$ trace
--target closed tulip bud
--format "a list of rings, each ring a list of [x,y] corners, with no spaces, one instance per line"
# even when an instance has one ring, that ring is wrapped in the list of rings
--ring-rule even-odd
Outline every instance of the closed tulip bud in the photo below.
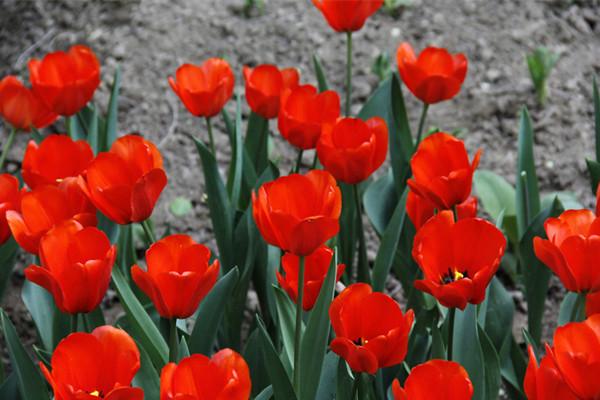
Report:
[[[299,72],[294,68],[278,69],[275,65],[263,64],[254,68],[246,67],[243,68],[243,73],[245,80],[245,91],[247,101],[252,111],[266,119],[271,119],[277,117],[280,107],[280,99],[285,89],[290,89],[298,86],[299,78]]]
[[[313,4],[323,15],[326,19],[329,25],[337,32],[351,32],[360,30],[364,25],[367,19],[377,11],[382,5],[385,0],[348,0],[344,1],[336,0],[313,0]]]

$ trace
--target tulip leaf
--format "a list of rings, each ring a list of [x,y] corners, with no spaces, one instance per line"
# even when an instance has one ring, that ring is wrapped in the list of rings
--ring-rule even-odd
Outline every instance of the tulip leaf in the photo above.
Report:
[[[533,134],[532,122],[526,107],[521,112],[519,133],[518,156],[517,174],[516,179],[516,209],[519,237],[522,237],[534,218],[540,211],[540,198],[533,149]]]
[[[62,313],[57,309],[52,295],[43,288],[27,280],[23,284],[21,296],[35,323],[40,338],[46,350],[52,351],[62,338],[64,338],[70,331],[70,321],[68,316]]]
[[[121,82],[121,73],[120,66],[117,66],[115,71],[111,88],[111,92],[107,109],[106,121],[103,133],[99,141],[99,151],[108,151],[117,137],[118,109],[119,94]]]
[[[351,399],[352,393],[353,379],[352,374],[346,361],[342,358],[338,358],[337,374],[336,395],[336,399]]]
[[[338,183],[342,197],[342,208],[339,220],[340,224],[340,230],[337,237],[341,261],[348,266],[354,266],[354,257],[356,252],[358,231],[356,213],[356,208],[353,189],[352,185],[341,182]],[[345,274],[350,277],[353,269],[349,267]]]
[[[314,400],[332,400],[336,399],[337,371],[340,357],[330,350],[325,357],[319,386]]]
[[[330,330],[329,307],[333,298],[336,278],[336,272],[338,263],[337,250],[331,260],[328,272],[323,283],[316,302],[309,316],[305,332],[302,339],[299,363],[300,367],[299,386],[299,400],[313,400],[317,391],[328,343]]]
[[[272,385],[274,398],[279,399],[294,400],[297,398],[287,373],[279,357],[267,332],[263,322],[257,314],[258,331],[261,339],[260,345],[267,368],[266,368]]]
[[[283,349],[291,366],[294,359],[295,319],[296,315],[295,305],[286,293],[280,288],[276,286],[271,286],[275,294],[276,303],[279,319],[278,323],[283,344]],[[304,324],[302,324],[302,333],[305,329]]]
[[[574,292],[567,292],[560,306],[557,324],[558,326],[562,326],[568,323],[573,321],[572,316],[577,315],[577,311],[574,311],[575,306],[579,308],[582,305],[578,303],[579,294]]]
[[[97,218],[98,222],[97,227],[105,233],[111,243],[115,243],[119,236],[120,230],[124,229],[124,226],[121,226],[112,221],[99,211],[97,211]]]
[[[516,211],[516,202],[515,204],[516,195],[515,188],[501,176],[489,170],[477,170],[474,175],[473,182],[477,195],[481,201],[486,212],[487,212],[495,221],[503,210],[505,215],[515,215]]]
[[[269,385],[260,392],[255,398],[255,400],[268,400],[272,398],[273,394],[273,390],[272,385]]]
[[[527,400],[523,393],[523,387],[522,387],[527,366],[527,362],[520,347],[517,343],[513,335],[511,336],[502,350],[502,353],[506,352],[509,356],[505,357],[500,353],[501,367],[501,374],[507,384],[505,387],[506,388],[510,398],[516,400]]]
[[[166,364],[168,360],[168,346],[159,330],[133,292],[119,268],[113,268],[112,277],[113,283],[125,312],[133,334],[148,353],[155,367],[160,368]]]
[[[17,243],[11,236],[4,244],[0,246],[0,304],[4,293],[7,287],[11,277],[15,264],[18,247]]]
[[[252,160],[256,174],[260,175],[268,165],[269,153],[268,145],[269,131],[269,121],[261,116],[253,112],[251,112],[248,119],[247,130],[245,141],[245,147]]]
[[[550,207],[555,198],[558,198],[564,210],[574,210],[581,209],[585,208],[579,201],[574,193],[569,191],[559,191],[546,194],[542,196],[541,205],[542,209]]]
[[[598,185],[600,182],[600,164],[599,162],[588,159],[586,159],[586,162],[590,176],[590,179],[591,189],[594,194],[596,194],[597,189]]]
[[[313,56],[313,64],[315,72],[315,75],[317,79],[319,92],[321,92],[325,91],[329,89],[329,87],[321,62],[319,58],[315,53]]]
[[[149,356],[144,347],[138,344],[138,348],[140,352],[140,368],[134,378],[132,383],[133,387],[141,387],[144,391],[145,398],[150,399],[156,399],[160,398],[160,378]]]
[[[562,207],[557,197],[551,207],[543,210],[535,217],[521,239],[519,245],[520,264],[523,275],[523,281],[525,288],[525,295],[528,307],[528,329],[537,344],[541,341],[542,327],[542,321],[545,303],[551,272],[542,262],[538,260],[534,252],[533,239],[537,236],[547,238],[543,226],[547,218],[558,216],[562,211]]]
[[[480,306],[478,317],[480,325],[482,326],[492,342],[497,352],[499,352],[506,340],[512,333],[513,320],[515,309],[514,303],[510,294],[502,284],[498,278],[494,276],[488,286],[484,301]]]
[[[19,391],[18,384],[17,374],[13,372],[6,379],[0,383],[0,399],[5,400],[21,400],[21,396]]]
[[[447,351],[446,346],[443,339],[441,329],[435,321],[432,325],[431,330],[432,343],[431,344],[431,359],[446,359]]]
[[[227,302],[231,299],[231,294],[239,279],[239,271],[237,267],[234,267],[217,282],[201,303],[195,316],[195,323],[189,341],[189,348],[191,353],[198,353],[210,355],[216,340],[218,329],[220,327]]]
[[[208,148],[199,140],[192,137],[196,145],[201,160],[205,181],[205,188],[209,210],[216,241],[219,251],[219,257],[222,267],[226,272],[234,266],[233,258],[234,252],[232,245],[233,237],[234,211],[221,178],[216,160],[214,156]]]
[[[406,224],[406,201],[408,193],[406,188],[403,194],[395,209],[388,225],[383,234],[378,252],[375,261],[372,274],[373,290],[378,291],[383,291],[386,280],[391,270],[402,233]]]
[[[98,327],[106,325],[106,322],[100,304],[91,313],[81,314],[81,322],[86,329],[92,330]]]
[[[391,220],[395,209],[399,199],[394,183],[393,177],[390,169],[387,173],[377,180],[370,183],[363,197],[365,211],[377,233],[382,236],[388,224]]]
[[[236,109],[235,128],[233,131],[233,135],[230,167],[227,185],[228,193],[230,194],[231,204],[235,207],[239,206],[241,192],[242,178],[243,159],[244,145],[242,139],[241,104],[241,99],[238,93],[236,96]]]
[[[262,338],[258,327],[254,327],[246,342],[242,355],[249,367],[252,385],[252,394],[257,395],[263,391],[266,388],[270,386],[270,379],[267,373],[267,366],[264,359],[262,349]]]
[[[21,343],[13,325],[4,310],[0,309],[0,319],[1,325],[9,355],[10,355],[11,363],[17,378],[17,384],[22,398],[26,399],[49,400],[49,395],[43,378],[38,368],[33,362],[25,349]]]
[[[273,285],[277,285],[276,272],[279,269],[281,257],[281,250],[277,247],[268,245],[261,240],[259,240],[256,247],[256,252],[255,265],[252,272],[252,283],[257,295],[259,302],[261,311],[261,315],[267,327],[270,328],[274,325],[274,320],[277,313],[275,294],[273,290]]]
[[[481,326],[477,326],[478,331],[479,345],[480,343],[483,359],[483,363],[485,378],[485,392],[483,399],[498,399],[501,382],[500,360],[497,352],[491,340]]]

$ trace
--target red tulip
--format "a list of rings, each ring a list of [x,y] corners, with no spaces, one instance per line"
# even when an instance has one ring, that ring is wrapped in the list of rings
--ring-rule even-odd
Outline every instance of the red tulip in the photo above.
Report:
[[[537,257],[560,278],[563,284],[569,291],[578,292],[596,291],[600,290],[600,270],[594,267],[600,260],[600,218],[596,217],[591,210],[567,210],[557,218],[548,218],[544,225],[548,240],[538,237],[534,238],[534,250]]]
[[[333,251],[328,247],[323,245],[305,258],[305,270],[303,292],[303,308],[306,312],[312,309],[316,301],[329,268],[333,255]],[[284,275],[276,271],[277,279],[280,285],[287,293],[295,304],[297,300],[299,265],[299,257],[291,253],[287,253],[281,258]],[[336,281],[339,280],[345,269],[345,264],[338,264],[336,272]]]
[[[432,104],[451,99],[458,94],[465,79],[467,71],[467,60],[463,53],[452,55],[444,48],[426,47],[417,58],[411,45],[405,42],[397,48],[397,63],[401,77],[405,84],[415,96],[425,103]]]
[[[58,116],[47,108],[29,88],[25,87],[21,81],[15,76],[7,76],[0,81],[0,116],[15,128],[20,130],[29,131],[32,126],[38,129],[44,128],[54,122]]]
[[[423,400],[442,399],[449,400],[468,400],[472,399],[473,393],[473,386],[465,369],[459,364],[455,362],[437,359],[433,359],[412,369],[405,383],[403,389],[397,379],[393,380],[392,389],[395,400]],[[440,391],[443,387],[444,395],[442,396]]]
[[[163,166],[162,158],[156,146],[151,142],[137,135],[128,135],[115,140],[109,152],[100,153],[89,166],[83,178],[80,178],[80,185],[97,208],[110,219],[119,224],[126,224],[143,221],[149,218],[160,195],[167,182],[167,178]]]
[[[134,341],[125,331],[109,326],[103,326],[95,329],[91,334],[85,333],[75,333],[68,336],[60,342],[52,355],[51,364],[51,373],[42,362],[38,363],[44,375],[51,386],[56,400],[91,400],[95,399],[114,400],[142,400],[144,396],[143,390],[139,388],[132,388],[131,383],[140,366],[140,353]]]
[[[339,232],[339,218],[341,211],[341,193],[334,179],[328,172],[320,170],[312,170],[305,175],[295,174],[281,177],[260,187],[258,193],[253,192],[252,196],[253,218],[264,240],[268,243],[298,256],[306,256],[312,253],[327,241]]]
[[[36,59],[30,60],[28,65],[30,78],[34,92],[46,105],[50,109],[59,115],[68,116],[74,115],[79,111],[91,100],[96,89],[100,83],[100,65],[95,55],[91,49],[82,45],[75,45],[70,48],[68,52],[59,51],[47,54],[41,61]]]
[[[6,215],[8,211],[14,211],[19,212],[20,210],[21,194],[25,191],[19,189],[19,182],[17,178],[12,175],[6,173],[0,175],[0,245],[4,244],[11,236],[11,232],[7,220]]]
[[[579,398],[573,394],[569,387],[564,380],[553,359],[548,355],[542,358],[540,365],[538,365],[535,355],[531,346],[528,347],[529,361],[524,381],[524,389],[528,400],[552,400],[556,399],[565,400],[579,400]],[[546,348],[551,351],[549,347]]]
[[[414,314],[412,310],[403,314],[398,304],[389,296],[379,292],[373,292],[370,285],[362,283],[357,283],[347,287],[331,304],[329,314],[336,337],[330,344],[331,350],[346,360],[353,371],[374,374],[378,369],[395,365],[401,363],[406,355],[409,335],[414,319]]]
[[[334,0],[312,0],[316,8],[320,10],[330,26],[337,32],[351,32],[360,30],[365,23],[366,19],[375,13],[383,4],[384,0],[348,0],[344,1]]]
[[[438,132],[427,137],[422,141],[412,158],[410,163],[414,178],[407,182],[412,191],[430,201],[438,210],[451,209],[456,205],[465,202],[471,194],[472,180],[473,174],[479,163],[481,151],[477,152],[470,164],[464,142],[446,133]]]
[[[366,121],[356,118],[339,118],[335,124],[325,124],[317,145],[317,153],[320,161],[324,167],[328,171],[338,180],[350,184],[358,183],[366,179],[383,164],[386,158],[388,146],[388,130],[385,121],[377,116]]]
[[[7,211],[6,217],[13,236],[19,245],[25,250],[37,255],[39,242],[42,236],[52,228],[69,219],[74,219],[83,226],[95,226],[97,222],[96,215],[96,210],[79,187],[74,179],[66,179],[57,186],[51,185],[41,186],[29,192],[23,194],[21,200],[21,211]]]
[[[418,195],[409,190],[406,203],[406,213],[417,230],[435,215],[435,206],[425,198]],[[477,209],[478,205],[476,197],[470,196],[464,202],[457,205],[456,208],[458,219],[473,218],[477,216]]]
[[[288,68],[280,70],[275,65],[263,64],[254,68],[244,67],[243,72],[245,80],[245,89],[247,101],[253,112],[260,115],[266,119],[271,119],[277,117],[280,106],[280,98],[284,90],[294,88],[298,86],[299,78],[299,72],[294,68]]]
[[[196,354],[183,359],[178,364],[170,363],[163,368],[161,375],[160,400],[246,400],[250,398],[251,384],[249,369],[242,356],[230,349],[222,349],[210,358],[204,355]]]
[[[135,264],[131,270],[132,278],[144,293],[151,299],[160,315],[165,318],[186,318],[192,315],[198,307],[201,301],[215,284],[219,274],[219,261],[217,260],[210,264],[210,250],[204,245],[195,243],[189,235],[170,235],[156,242],[146,251],[147,273]]]
[[[169,76],[169,83],[172,89],[179,97],[189,112],[198,117],[212,117],[218,114],[222,109],[225,104],[231,97],[233,92],[235,79],[232,69],[225,60],[218,58],[210,58],[199,66],[188,64],[184,64],[177,69],[176,74],[176,80]]]
[[[304,85],[289,89],[284,90],[281,97],[281,106],[279,112],[278,127],[282,136],[293,145],[304,150],[315,148],[320,135],[323,125],[329,123],[334,123],[340,114],[340,100],[339,96],[336,92],[329,90],[319,93],[315,87],[311,85]]]
[[[46,137],[39,145],[32,140],[28,143],[23,160],[22,167],[22,173],[23,179],[28,186],[33,189],[39,186],[50,184],[57,184],[61,182],[66,178],[77,177],[86,169],[94,157],[93,152],[90,146],[86,141],[82,140],[73,141],[69,136],[53,134]]]
[[[463,219],[455,222],[451,211],[442,211],[422,226],[415,237],[412,253],[413,257],[423,272],[424,279],[415,281],[414,285],[417,289],[427,292],[436,298],[443,306],[464,309],[468,303],[479,304],[484,300],[486,288],[498,268],[506,246],[506,240],[501,231],[492,224],[482,219],[476,218]]]
[[[585,299],[585,313],[587,317],[589,317],[595,314],[600,314],[600,291],[596,292],[588,293]]]
[[[73,220],[68,220],[49,231],[40,241],[39,252],[42,266],[32,265],[25,269],[27,279],[43,287],[51,293],[59,310],[67,314],[88,313],[94,310],[101,302],[108,288],[110,282],[112,269],[116,255],[116,246],[112,245],[104,232],[94,227],[84,227],[79,223]]]

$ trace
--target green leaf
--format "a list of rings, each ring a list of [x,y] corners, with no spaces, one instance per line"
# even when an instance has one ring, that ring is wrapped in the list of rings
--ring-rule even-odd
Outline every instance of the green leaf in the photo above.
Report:
[[[338,365],[340,358],[334,353],[330,351],[325,357],[319,386],[314,400],[334,400],[336,396],[337,375]]]
[[[498,397],[486,397],[486,383],[484,357],[480,344],[477,322],[477,309],[475,305],[468,304],[464,311],[456,310],[455,321],[453,336],[453,361],[457,362],[463,366],[467,372],[472,382],[474,389],[474,393],[473,400],[481,400],[494,399]]]
[[[580,306],[577,301],[580,294],[573,292],[567,292],[560,306],[557,324],[558,326],[562,326],[572,321],[572,316],[575,308]]]
[[[485,210],[494,220],[497,219],[503,209],[506,215],[515,215],[516,211],[515,197],[516,195],[514,187],[510,184],[501,176],[489,170],[477,170],[474,175],[473,182],[476,192],[482,203]]]
[[[93,150],[94,154],[98,154],[99,145],[98,147],[99,135],[99,124],[98,122],[99,118],[98,113],[95,107],[92,110],[92,114],[88,122],[87,129],[87,140]]]
[[[160,398],[160,378],[148,354],[145,350],[144,347],[138,344],[138,348],[140,352],[140,367],[132,382],[133,386],[142,388],[144,391],[145,398],[150,399],[156,399]]]
[[[484,330],[478,324],[478,333],[479,341],[483,358],[483,364],[485,376],[485,394],[483,399],[496,399],[498,398],[501,381],[500,360],[494,345]]]
[[[378,291],[383,291],[386,280],[391,270],[394,260],[394,256],[397,250],[402,233],[406,223],[406,201],[408,193],[406,188],[400,200],[382,237],[380,246],[374,264],[372,276],[372,280],[373,290]]]
[[[195,324],[189,340],[189,346],[191,353],[198,353],[210,355],[216,340],[218,330],[221,323],[227,302],[231,299],[231,294],[239,279],[239,269],[236,266],[219,280],[201,303],[195,316]]]
[[[328,90],[329,86],[322,66],[320,60],[316,54],[314,54],[313,57],[313,64],[315,72],[316,77],[317,79],[319,92],[322,92]]]
[[[263,357],[261,332],[259,328],[255,327],[251,332],[247,340],[243,353],[243,357],[249,367],[251,377],[252,389],[252,394],[257,395],[263,391],[266,388],[270,386],[270,381],[267,372],[268,368]]]
[[[233,132],[232,151],[229,174],[227,183],[227,187],[231,200],[231,204],[235,207],[239,206],[240,201],[242,181],[243,155],[245,148],[242,139],[241,105],[241,99],[238,93],[236,96],[236,109],[235,128]]]
[[[121,75],[120,66],[117,66],[111,87],[111,93],[108,104],[105,129],[99,141],[99,151],[108,151],[117,137],[118,107],[120,85],[121,83]]]
[[[180,196],[174,199],[170,204],[169,209],[172,214],[177,217],[184,217],[192,211],[193,207],[191,201],[187,198]]]
[[[342,202],[343,206],[341,212],[340,219],[340,230],[337,237],[341,261],[343,263],[348,266],[354,266],[354,258],[356,251],[358,239],[357,235],[359,234],[357,225],[356,208],[353,189],[353,186],[339,181],[339,186],[342,196]],[[351,274],[350,269],[344,273],[347,275]]]
[[[524,396],[522,387],[527,366],[527,362],[520,347],[517,343],[513,335],[512,335],[502,350],[500,355],[501,363],[501,374],[507,384],[505,386],[510,398],[514,400],[526,400],[526,397]],[[501,353],[508,353],[506,357]]]
[[[333,299],[337,266],[337,250],[330,263],[329,270],[321,288],[318,298],[309,316],[305,332],[302,339],[300,356],[299,397],[300,400],[313,400],[317,391],[328,343],[330,328],[329,314],[328,313],[330,304]]]
[[[4,244],[0,246],[0,303],[2,302],[2,298],[10,280],[15,264],[18,247],[17,243],[11,236]]]
[[[81,314],[81,318],[86,321],[84,326],[89,327],[90,331],[98,327],[106,325],[106,322],[100,305],[95,309],[91,313]]]
[[[226,271],[234,266],[233,258],[234,252],[232,245],[233,243],[233,233],[234,211],[221,178],[216,160],[214,156],[211,152],[202,142],[197,139],[192,137],[196,145],[201,160],[205,181],[205,188],[212,225],[219,252],[219,258],[222,266]]]
[[[115,289],[119,296],[121,303],[131,325],[131,329],[142,345],[147,352],[156,368],[161,368],[168,362],[168,346],[160,332],[133,292],[119,268],[114,268],[112,274],[112,278]]]
[[[119,236],[120,230],[125,229],[125,226],[121,226],[112,221],[105,216],[99,211],[97,213],[98,225],[98,229],[102,230],[107,236],[111,243],[115,243]]]
[[[541,205],[541,209],[549,208],[552,204],[555,198],[558,198],[564,210],[574,210],[581,209],[585,208],[579,201],[574,193],[569,191],[561,191],[545,194],[547,195],[542,196]]]
[[[248,121],[247,130],[245,141],[245,146],[247,151],[250,156],[250,160],[253,162],[254,168],[257,174],[260,175],[268,165],[268,159],[269,153],[268,148],[269,126],[269,121],[261,116],[251,111]]]
[[[431,350],[431,359],[441,359],[443,360],[447,358],[447,351],[441,331],[437,323],[434,323],[431,328],[431,335],[432,339]]]
[[[516,181],[516,209],[519,237],[522,237],[528,227],[533,219],[540,211],[540,198],[533,151],[533,132],[531,120],[527,108],[523,108],[520,119],[517,172]]]
[[[586,159],[586,162],[590,176],[591,180],[590,179],[592,193],[595,195],[597,190],[598,185],[600,182],[600,164],[599,162],[588,159]]]
[[[506,340],[512,333],[513,320],[515,309],[514,303],[511,295],[505,288],[497,277],[493,277],[487,289],[484,302],[481,304],[479,312],[479,322],[492,342],[497,352],[499,352]]]
[[[268,400],[272,398],[273,394],[273,390],[272,385],[269,385],[255,397],[255,400]]]
[[[283,349],[291,366],[293,364],[294,356],[295,324],[295,320],[296,314],[295,305],[284,291],[276,286],[272,286],[275,296],[277,311],[279,318],[279,324],[280,333],[283,344]],[[305,329],[304,324],[302,324],[302,333]]]
[[[372,181],[365,192],[363,200],[365,211],[377,233],[381,236],[384,232],[393,215],[395,209],[399,199],[390,169],[387,174],[384,175],[376,181]]]
[[[17,375],[13,371],[7,378],[7,379],[0,383],[0,399],[5,400],[22,400],[19,392]]]
[[[18,387],[21,395],[23,399],[50,400],[45,382],[40,373],[38,367],[34,364],[21,343],[13,325],[4,310],[0,309],[0,320],[12,366],[16,374]]]
[[[281,361],[265,328],[264,324],[257,314],[258,331],[261,339],[260,344],[263,356],[268,367],[267,370],[273,389],[274,398],[279,399],[294,400],[297,398],[289,378]]]
[[[351,399],[351,394],[353,383],[353,378],[350,370],[346,362],[343,358],[339,358],[337,370],[336,399]]]
[[[62,313],[57,309],[52,296],[43,288],[27,280],[23,283],[22,298],[35,323],[40,338],[46,350],[52,351],[59,342],[59,341],[70,333],[70,320],[68,316]]]

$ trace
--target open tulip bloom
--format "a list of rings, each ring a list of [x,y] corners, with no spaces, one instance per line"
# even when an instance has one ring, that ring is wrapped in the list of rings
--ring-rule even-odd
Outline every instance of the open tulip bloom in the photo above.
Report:
[[[260,59],[261,54],[182,54],[182,59],[199,61],[171,65],[159,73],[170,97],[179,99],[188,119],[204,118],[192,131],[177,129],[164,153],[160,126],[147,126],[152,136],[130,132],[119,117],[126,110],[119,106],[120,83],[132,78],[116,67],[112,84],[105,81],[103,62],[88,46],[77,44],[29,59],[26,70],[0,77],[0,114],[3,136],[0,157],[0,304],[6,292],[21,299],[31,317],[0,310],[3,358],[0,362],[0,400],[267,400],[496,400],[502,392],[510,400],[600,400],[600,129],[596,128],[596,158],[586,159],[597,207],[591,211],[563,192],[550,199],[539,189],[555,192],[548,180],[538,183],[534,150],[534,120],[523,108],[515,141],[517,170],[508,180],[484,167],[493,164],[459,126],[426,126],[430,106],[446,101],[446,116],[465,99],[488,101],[465,82],[468,70],[483,71],[478,59],[422,43],[401,43],[396,50],[397,71],[388,71],[371,96],[352,96],[353,41],[370,35],[352,35],[370,24],[383,31],[391,20],[377,11],[397,8],[400,2],[379,0],[313,0],[304,4],[331,41],[322,51],[338,51],[345,62],[345,77],[333,75],[314,53],[314,74],[303,64],[283,66],[284,59]],[[190,155],[189,147],[198,153],[200,171],[181,173],[181,159]],[[567,290],[558,312],[547,308],[560,288]],[[600,122],[600,89],[592,86],[595,120]],[[421,103],[415,111],[404,96],[415,96]],[[186,175],[196,180],[177,188]],[[12,321],[28,321],[29,327],[14,326]],[[18,337],[30,327],[37,335]],[[579,110],[587,119],[592,106]],[[474,49],[474,43],[460,43],[461,48]],[[95,104],[108,93],[108,104]],[[21,270],[25,280],[10,276]],[[269,25],[269,17],[255,22]],[[418,38],[432,38],[426,30]]]

